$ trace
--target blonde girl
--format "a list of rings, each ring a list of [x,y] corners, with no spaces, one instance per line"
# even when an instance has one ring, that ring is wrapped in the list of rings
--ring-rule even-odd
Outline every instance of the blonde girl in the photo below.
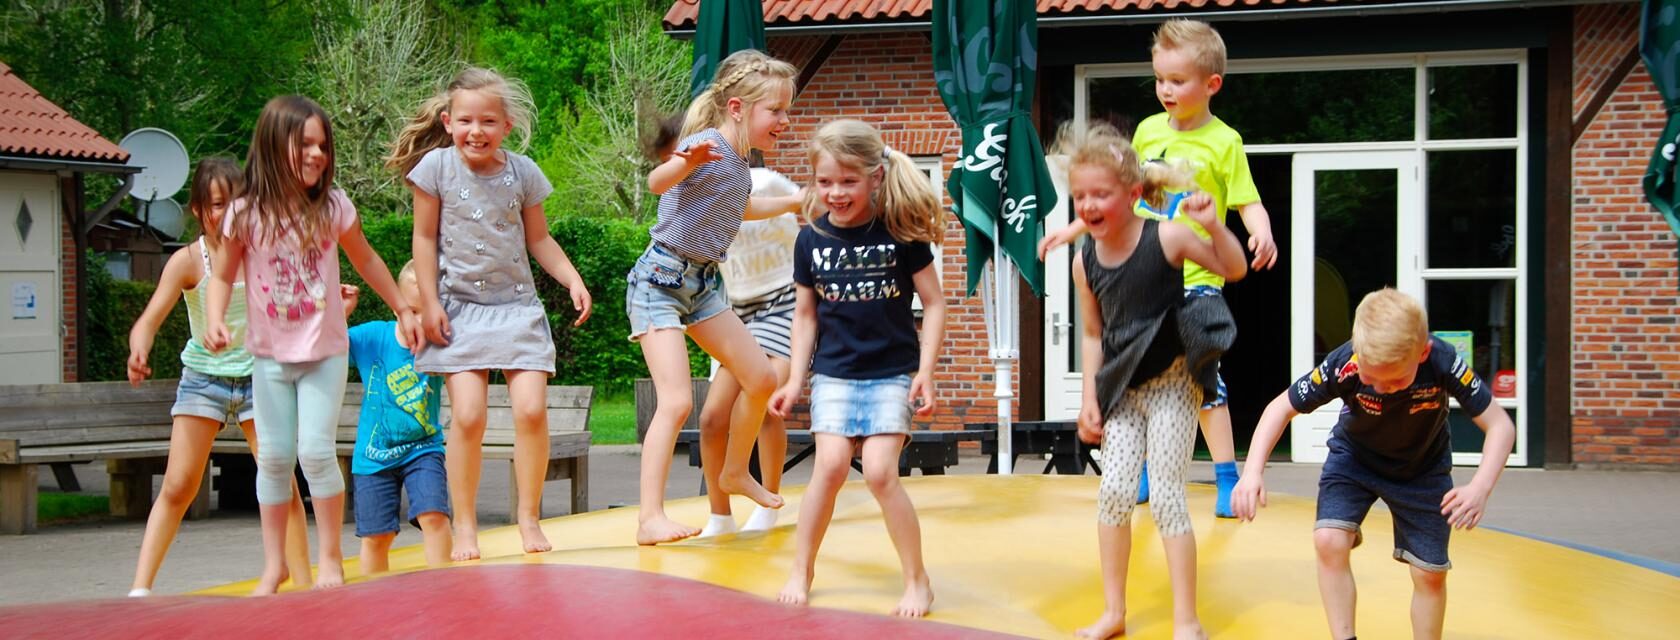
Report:
[[[832,517],[836,496],[846,477],[855,450],[860,447],[865,481],[879,504],[901,564],[904,593],[893,613],[913,617],[926,615],[934,598],[923,561],[918,517],[897,473],[899,456],[909,434],[911,415],[931,416],[936,404],[933,374],[944,337],[945,305],[930,245],[944,235],[943,209],[910,157],[886,147],[875,128],[855,120],[838,120],[821,127],[811,142],[809,157],[815,174],[806,195],[805,212],[825,212],[809,221],[796,240],[794,278],[798,286],[793,328],[792,363],[811,363],[811,427],[817,447],[815,468],[801,505],[797,528],[795,569],[778,597],[783,603],[806,604],[814,573],[816,553]],[[775,393],[769,410],[786,417],[804,388],[806,366],[793,366],[787,383]],[[919,343],[911,305],[913,293],[921,297],[923,314]]]
[[[1131,541],[1130,518],[1146,453],[1156,490],[1150,505],[1167,556],[1174,606],[1174,633],[1177,638],[1205,638],[1196,609],[1195,541],[1187,509],[1184,483],[1194,444],[1201,390],[1187,369],[1178,325],[1183,263],[1187,258],[1234,282],[1246,274],[1245,255],[1235,236],[1215,219],[1211,198],[1200,193],[1189,196],[1180,209],[1211,231],[1211,243],[1198,237],[1188,226],[1143,219],[1132,213],[1141,196],[1158,203],[1165,185],[1183,183],[1182,172],[1158,163],[1141,164],[1128,141],[1109,125],[1097,123],[1081,134],[1064,127],[1057,150],[1069,156],[1069,186],[1073,209],[1090,230],[1091,240],[1073,263],[1072,273],[1084,325],[1081,345],[1084,362],[1083,405],[1078,420],[1080,438],[1103,445],[1104,472],[1098,498],[1098,536],[1105,609],[1096,623],[1079,631],[1080,637],[1101,639],[1125,634],[1125,591]]]
[[[453,413],[446,446],[446,464],[454,521],[452,560],[478,559],[476,495],[480,477],[490,370],[502,370],[509,388],[515,432],[516,519],[525,553],[547,552],[552,548],[541,527],[541,499],[549,455],[546,384],[555,371],[556,352],[544,305],[537,295],[530,259],[569,291],[579,326],[589,316],[593,301],[576,268],[550,234],[542,202],[554,189],[532,159],[503,147],[510,135],[523,148],[536,119],[532,100],[525,86],[487,69],[469,68],[457,74],[441,92],[425,101],[396,141],[387,165],[405,176],[414,197],[413,255],[422,299],[422,315],[427,341],[414,361],[417,371],[445,376]]]
[[[776,377],[767,358],[731,307],[718,271],[743,219],[764,219],[798,208],[798,196],[751,198],[752,180],[746,158],[753,149],[769,150],[786,129],[797,69],[757,51],[745,50],[730,55],[720,65],[712,84],[693,101],[684,118],[683,136],[672,156],[649,173],[649,188],[660,196],[657,222],[650,231],[652,241],[628,275],[626,303],[631,329],[630,339],[640,344],[656,389],[656,408],[642,447],[638,544],[657,544],[695,536],[701,530],[669,520],[663,509],[664,492],[678,429],[693,406],[685,334],[725,367],[740,386],[743,394],[733,409],[725,459],[715,488],[724,493],[745,495],[764,508],[780,508],[783,499],[753,480],[748,471],[749,460]]]
[[[337,254],[341,245],[350,264],[400,318],[400,329],[417,345],[421,337],[418,316],[400,295],[390,271],[363,235],[355,207],[343,191],[333,187],[333,139],[329,117],[316,102],[299,95],[272,98],[258,117],[247,162],[245,188],[222,223],[223,239],[217,253],[208,293],[206,346],[214,353],[229,347],[235,337],[227,321],[234,279],[243,268],[247,323],[246,348],[254,358],[252,384],[258,441],[256,489],[262,523],[265,563],[255,594],[273,594],[285,573],[283,556],[287,535],[287,505],[293,500],[292,469],[300,463],[310,489],[317,524],[318,564],[317,587],[334,587],[344,583],[340,539],[344,502],[344,480],[337,463],[335,436],[346,382],[348,340]]]
[[[198,162],[189,192],[189,210],[202,232],[199,239],[171,255],[148,305],[129,332],[128,380],[136,386],[152,373],[148,360],[156,333],[180,297],[186,302],[192,335],[180,354],[182,368],[173,415],[171,443],[162,489],[149,514],[129,595],[133,597],[150,595],[157,574],[179,528],[183,514],[196,497],[216,434],[230,421],[239,425],[253,453],[258,451],[251,398],[252,356],[244,349],[245,305],[241,296],[229,311],[228,323],[234,334],[232,345],[216,354],[204,348],[206,326],[205,295],[199,286],[210,275],[212,252],[220,245],[220,229],[227,207],[244,183],[238,165],[229,157],[211,157]],[[289,534],[283,575],[290,577],[296,586],[311,586],[305,514],[300,496],[294,491],[287,518]],[[242,297],[243,283],[234,285]]]

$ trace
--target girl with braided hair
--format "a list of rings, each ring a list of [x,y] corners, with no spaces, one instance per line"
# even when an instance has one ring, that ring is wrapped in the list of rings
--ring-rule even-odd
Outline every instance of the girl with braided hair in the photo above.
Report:
[[[747,465],[777,379],[767,357],[732,309],[718,270],[744,219],[764,219],[798,209],[800,196],[751,198],[752,178],[746,158],[753,149],[770,150],[788,126],[787,110],[792,99],[797,68],[758,51],[744,50],[723,60],[710,87],[697,96],[685,115],[682,138],[671,157],[649,173],[649,189],[660,196],[657,221],[650,231],[651,242],[628,275],[626,302],[632,340],[640,344],[656,390],[656,408],[645,437],[641,466],[638,544],[651,545],[693,537],[701,530],[671,521],[664,512],[663,499],[677,433],[693,406],[685,334],[726,368],[743,388],[731,418],[728,444],[722,471],[714,489],[729,494],[743,494],[767,509],[778,509],[784,501],[751,478]]]

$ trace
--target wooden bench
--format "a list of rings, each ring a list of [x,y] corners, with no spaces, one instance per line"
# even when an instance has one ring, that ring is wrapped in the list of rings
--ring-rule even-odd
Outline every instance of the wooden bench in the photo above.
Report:
[[[1078,438],[1076,421],[1013,421],[1011,425],[1011,446],[1015,459],[1022,455],[1049,455],[1048,459],[1041,473],[1050,473],[1053,469],[1057,474],[1072,475],[1082,475],[1087,467],[1100,476],[1101,468],[1094,456],[1097,446],[1083,442]],[[992,456],[987,473],[997,473],[999,461],[996,423],[968,423],[966,428],[990,430],[994,435],[982,442],[982,454]]]
[[[547,408],[550,434],[547,481],[569,479],[571,487],[571,513],[588,512],[588,456],[590,441],[588,422],[593,396],[593,387],[565,386],[547,386]],[[242,462],[250,460],[248,445],[236,433],[230,438],[225,431],[211,451],[218,456],[244,456],[244,459],[218,460],[223,465],[219,498],[223,502],[254,504],[254,479],[251,475],[253,467]],[[487,419],[482,451],[485,459],[513,460],[514,431],[510,399],[506,385],[492,385],[487,396]],[[364,390],[360,383],[347,384],[344,403],[340,411],[337,446],[340,468],[345,477],[347,493],[353,484],[350,480],[351,460],[354,454],[357,426]],[[516,484],[510,463],[508,500],[511,514],[517,514]],[[446,428],[450,418],[450,402],[445,391],[441,416]]]
[[[910,440],[901,451],[898,472],[900,476],[908,476],[918,469],[925,475],[943,475],[949,467],[957,466],[960,442],[979,441],[984,443],[996,437],[994,432],[979,430],[915,430],[910,432]],[[782,464],[784,472],[792,469],[815,454],[815,438],[809,430],[789,430],[787,434],[789,458]],[[691,429],[679,431],[678,443],[688,445],[690,467],[700,467],[702,463],[699,442],[699,431]],[[756,447],[751,465],[754,477],[759,477]],[[851,467],[862,473],[861,462],[854,456]],[[703,478],[700,492],[704,492]]]
[[[0,386],[0,533],[12,534],[29,533],[36,529],[38,465],[52,464],[64,490],[77,490],[69,464],[105,460],[110,474],[110,508],[113,515],[144,519],[152,502],[152,477],[164,471],[172,428],[170,410],[175,401],[176,380],[151,380],[134,389],[126,382],[111,382]],[[188,517],[202,517],[206,513],[210,482],[204,482]]]

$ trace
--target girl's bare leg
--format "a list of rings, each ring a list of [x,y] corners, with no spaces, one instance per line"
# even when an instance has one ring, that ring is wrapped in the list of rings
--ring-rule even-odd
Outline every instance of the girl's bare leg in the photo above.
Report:
[[[1101,617],[1093,624],[1078,631],[1077,636],[1089,640],[1103,640],[1124,634],[1126,609],[1125,598],[1131,541],[1131,524],[1116,526],[1098,524],[1098,542],[1105,608]]]
[[[451,557],[455,561],[475,560],[481,557],[477,538],[476,495],[481,474],[482,442],[486,421],[488,381],[488,371],[467,371],[447,375],[446,383],[451,403],[451,424],[446,437],[446,466],[454,528]]]
[[[215,420],[195,416],[179,415],[174,417],[162,490],[149,512],[131,590],[150,590],[163,560],[177,533],[184,513],[196,497],[214,438],[222,425]]]
[[[541,503],[548,462],[549,440],[546,397],[547,373],[542,371],[504,371],[508,381],[515,431],[514,472],[517,482],[517,521],[525,553],[540,553],[550,551],[552,547],[541,529]]]
[[[698,345],[730,371],[742,388],[742,397],[735,404],[725,462],[717,486],[725,493],[745,495],[760,505],[769,508],[778,508],[784,503],[780,496],[767,490],[750,476],[749,465],[752,450],[764,418],[766,405],[775,387],[775,376],[767,358],[738,317],[732,313],[720,313],[689,328],[689,335]]]
[[[791,575],[778,597],[779,601],[788,604],[803,605],[807,603],[813,576],[815,556],[832,518],[837,493],[843,484],[850,467],[854,443],[849,439],[835,434],[817,433],[815,437],[816,452],[812,479],[803,495],[796,533],[796,556]]]
[[[639,341],[656,391],[656,408],[643,441],[640,476],[639,522],[636,540],[640,545],[652,545],[684,539],[699,534],[699,529],[677,523],[666,516],[663,506],[664,495],[678,430],[692,409],[692,390],[686,343],[680,329],[653,329],[642,336]]]
[[[923,560],[918,517],[898,475],[898,462],[905,438],[896,434],[871,436],[863,440],[862,460],[866,482],[881,508],[888,532],[900,559],[905,591],[893,614],[906,617],[921,617],[927,614],[934,597]]]
[[[720,368],[713,377],[699,419],[702,472],[706,484],[710,513],[714,516],[732,516],[728,494],[717,488],[727,450],[731,415],[741,393],[740,387],[728,369]]]
[[[284,554],[284,566],[281,579],[282,584],[289,577],[292,585],[303,588],[310,588],[314,586],[307,530],[308,515],[304,506],[294,473],[292,484],[292,500],[288,506]],[[259,444],[257,440],[253,421],[248,420],[239,424],[254,458],[258,451]]]

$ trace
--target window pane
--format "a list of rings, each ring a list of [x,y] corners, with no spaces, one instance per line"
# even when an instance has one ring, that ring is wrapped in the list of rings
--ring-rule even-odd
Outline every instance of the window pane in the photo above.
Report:
[[[1480,453],[1485,441],[1485,435],[1463,409],[1450,409],[1448,416],[1448,428],[1450,432],[1451,450],[1457,453]],[[1515,424],[1518,419],[1520,410],[1512,408],[1503,409]],[[1489,411],[1500,409],[1497,405],[1489,406]]]
[[[1434,140],[1514,137],[1516,133],[1517,105],[1517,66],[1513,64],[1502,65],[1437,67],[1429,68],[1429,138]]]
[[[1242,135],[1245,144],[1318,143],[1414,140],[1415,72],[1412,68],[1333,71],[1228,74],[1210,109]]]
[[[1516,293],[1515,280],[1438,280],[1427,283],[1427,309],[1430,329],[1435,332],[1469,332],[1470,349],[1468,354],[1461,353],[1484,383],[1493,386],[1498,371],[1514,371],[1517,352],[1521,347],[1516,331]]]
[[[1432,268],[1472,268],[1515,267],[1517,254],[1516,237],[1516,150],[1485,150],[1485,151],[1428,152],[1428,266]]]
[[[1130,136],[1140,121],[1163,110],[1155,96],[1153,78],[1148,76],[1127,77],[1093,78],[1088,83],[1088,122],[1107,122],[1114,125],[1123,133]]]
[[[1391,168],[1365,170],[1321,170],[1314,174],[1314,348],[1313,361],[1319,361],[1329,352],[1350,339],[1354,309],[1366,294],[1396,283],[1397,250],[1393,240],[1397,230],[1397,172]]]

